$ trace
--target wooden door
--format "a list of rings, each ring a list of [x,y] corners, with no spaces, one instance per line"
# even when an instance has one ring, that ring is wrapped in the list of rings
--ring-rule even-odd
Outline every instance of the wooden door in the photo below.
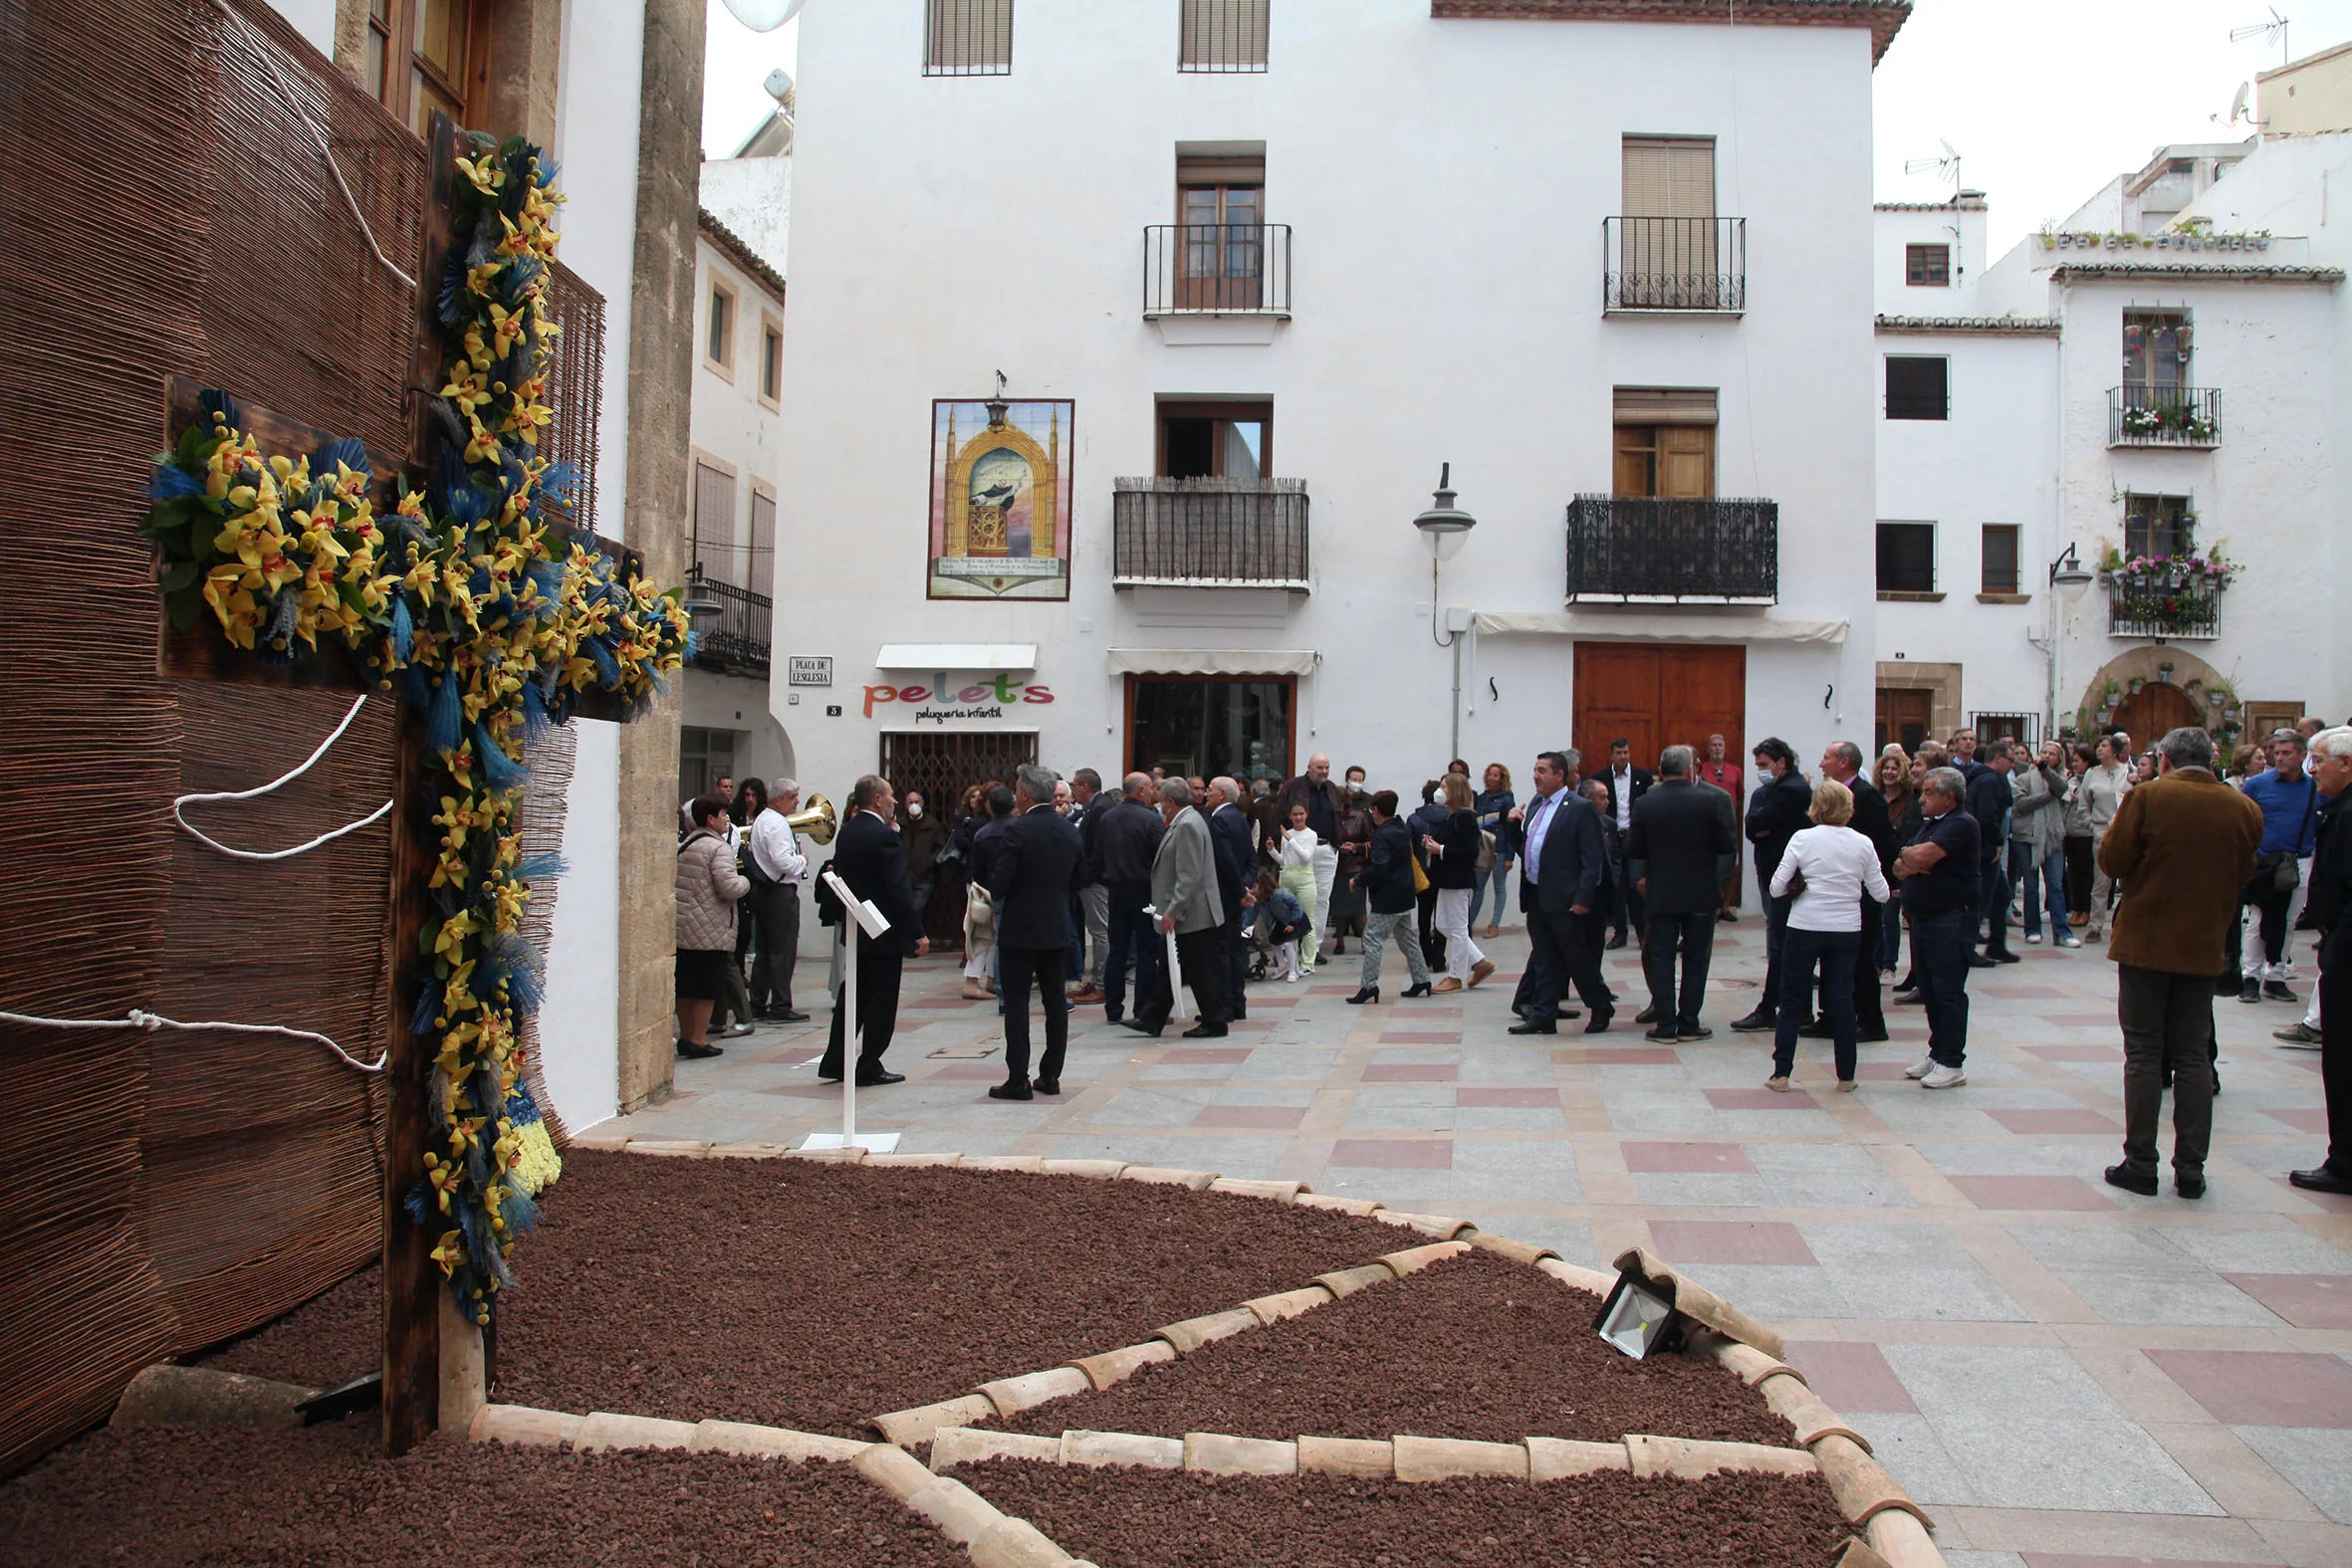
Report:
[[[1618,424],[1615,429],[1613,492],[1616,497],[1710,499],[1714,492],[1714,426],[1702,424]]]
[[[1915,754],[1929,739],[1934,692],[1926,689],[1879,688],[1877,692],[1876,746],[1881,750],[1890,743],[1901,745],[1907,754]]]
[[[1668,745],[1689,745],[1702,760],[1710,734],[1724,735],[1727,756],[1745,767],[1745,647],[1577,642],[1573,654],[1573,743],[1585,756],[1587,774],[1605,770],[1610,743],[1620,738],[1631,742],[1635,765],[1654,772],[1660,752]]]
[[[2146,752],[2171,729],[2205,725],[2206,719],[2198,705],[2179,688],[2167,683],[2153,683],[2125,699],[2115,712],[2115,726],[2129,733],[2134,752]]]

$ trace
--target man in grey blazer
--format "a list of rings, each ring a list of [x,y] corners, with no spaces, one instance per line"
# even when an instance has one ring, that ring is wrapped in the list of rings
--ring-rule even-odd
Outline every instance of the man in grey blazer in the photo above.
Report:
[[[1223,923],[1214,847],[1207,819],[1193,807],[1189,782],[1172,776],[1161,783],[1160,808],[1166,827],[1153,862],[1151,880],[1152,905],[1159,933],[1174,931],[1182,980],[1192,988],[1199,1019],[1184,1037],[1225,1037],[1229,1013],[1223,993],[1221,951]],[[1125,1025],[1154,1038],[1159,1036],[1173,1008],[1176,976],[1172,975]]]

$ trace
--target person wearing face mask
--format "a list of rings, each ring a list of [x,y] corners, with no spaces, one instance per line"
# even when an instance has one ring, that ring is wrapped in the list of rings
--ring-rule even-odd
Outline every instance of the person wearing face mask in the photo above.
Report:
[[[949,836],[949,825],[930,812],[921,791],[909,788],[901,798],[897,819],[912,882],[914,905],[919,915],[926,916],[939,873],[936,861]]]

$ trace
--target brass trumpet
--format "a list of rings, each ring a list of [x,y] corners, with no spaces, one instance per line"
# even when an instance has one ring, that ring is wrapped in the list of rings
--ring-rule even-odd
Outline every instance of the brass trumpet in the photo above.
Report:
[[[787,824],[796,831],[806,833],[815,844],[823,846],[829,843],[834,836],[837,825],[835,809],[829,800],[822,794],[811,794],[803,809],[786,817]]]

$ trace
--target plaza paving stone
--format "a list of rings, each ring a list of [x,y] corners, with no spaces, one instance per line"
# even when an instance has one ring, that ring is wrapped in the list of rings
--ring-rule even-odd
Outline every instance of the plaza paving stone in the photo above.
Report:
[[[951,961],[922,960],[905,977],[908,1021],[890,1060],[908,1082],[859,1094],[860,1129],[900,1132],[902,1151],[1106,1158],[1306,1182],[1320,1192],[1451,1214],[1589,1265],[1644,1244],[1787,1334],[1790,1358],[1929,1509],[1951,1568],[2197,1568],[2201,1564],[2352,1564],[2352,1202],[2296,1192],[2283,1173],[2317,1159],[2323,1118],[2317,1059],[2268,1038],[2300,1010],[2217,1001],[2223,1073],[2207,1199],[2142,1198],[2103,1185],[2123,1124],[2113,969],[2101,949],[2028,949],[2020,966],[1973,974],[1969,1086],[1926,1092],[1900,1075],[1925,1049],[1919,1010],[1889,1008],[1892,1041],[1863,1046],[1858,1093],[1836,1093],[1825,1042],[1802,1043],[1792,1094],[1764,1091],[1770,1039],[1727,1028],[1756,1003],[1762,931],[1743,921],[1719,944],[1705,1018],[1714,1039],[1669,1046],[1643,1040],[1631,1019],[1645,993],[1632,950],[1609,954],[1606,973],[1627,1002],[1607,1035],[1508,1036],[1508,1004],[1526,944],[1516,928],[1486,945],[1499,972],[1475,993],[1403,1002],[1401,966],[1390,960],[1381,1005],[1346,1007],[1358,971],[1353,948],[1304,986],[1253,986],[1249,1027],[1222,1041],[1149,1040],[1080,1010],[1059,1097],[1008,1104],[984,1096],[1003,1071],[994,1004],[962,1002]],[[838,1093],[813,1083],[825,1010],[807,1025],[762,1028],[711,1062],[680,1063],[674,1098],[596,1129],[639,1136],[790,1143],[838,1126]]]

